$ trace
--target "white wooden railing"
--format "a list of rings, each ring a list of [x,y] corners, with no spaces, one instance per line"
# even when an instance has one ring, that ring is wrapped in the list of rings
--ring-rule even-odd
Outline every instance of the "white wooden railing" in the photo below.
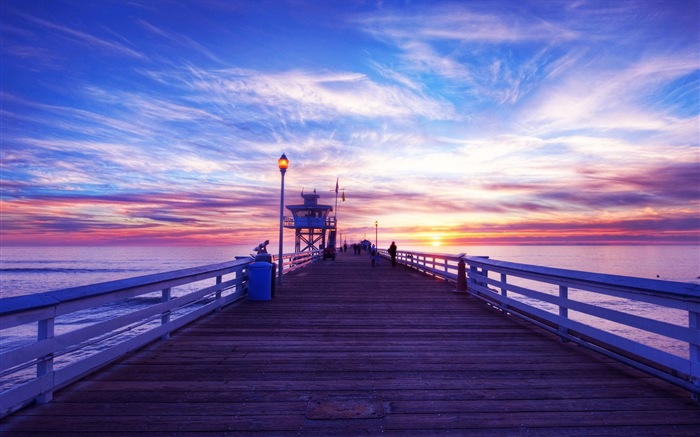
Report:
[[[401,251],[397,255],[397,262],[426,273],[460,284],[460,260],[464,261],[466,292],[507,315],[518,316],[560,336],[563,340],[575,342],[684,388],[698,401],[700,396],[700,285],[696,284],[646,279],[551,268],[492,260],[487,257],[478,257]],[[381,256],[388,257],[386,250],[380,250]]]
[[[314,251],[308,251],[284,254],[282,255],[283,273],[285,274],[308,265],[322,258],[322,250],[316,250]],[[279,264],[279,256],[273,254],[273,262]]]
[[[254,258],[247,256],[229,262],[30,295],[0,299],[0,335],[3,342],[0,352],[0,418],[32,402],[44,403],[50,401],[55,391],[138,348],[159,339],[167,339],[170,333],[206,314],[215,311],[246,296],[249,276],[248,267]],[[321,258],[321,251],[283,254],[282,259],[285,274]],[[9,338],[15,339],[8,348]]]
[[[253,258],[246,257],[235,261],[19,297],[0,299],[0,336],[27,336],[27,340],[11,348],[2,347],[0,354],[0,375],[3,385],[0,395],[0,416],[4,416],[33,401],[49,402],[54,391],[114,360],[157,339],[167,339],[171,332],[200,317],[244,297],[247,291],[248,267]],[[549,268],[491,260],[486,258],[401,251],[397,258],[400,263],[459,284],[463,274],[470,295],[483,300],[505,314],[522,317],[566,339],[593,349],[685,388],[697,397],[700,392],[700,288],[697,284],[662,281]],[[290,272],[321,258],[320,251],[283,254],[284,272]]]

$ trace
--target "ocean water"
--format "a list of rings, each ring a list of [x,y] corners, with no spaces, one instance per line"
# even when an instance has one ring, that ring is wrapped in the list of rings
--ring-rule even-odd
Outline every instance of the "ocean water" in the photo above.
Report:
[[[430,251],[440,253],[465,253],[469,256],[488,256],[492,259],[534,265],[583,271],[671,281],[700,283],[700,245],[682,245],[600,246],[578,245],[576,246],[499,246],[433,247]]]
[[[95,247],[0,247],[0,297],[18,296],[132,277],[187,268],[232,260],[237,256],[246,256],[252,254],[252,245],[214,247],[121,247],[117,246]],[[402,247],[398,241],[399,249],[445,254],[465,253],[471,256],[488,256],[492,259],[543,266],[671,281],[700,283],[700,246],[530,246]]]
[[[9,297],[43,292],[139,276],[212,264],[233,260],[237,256],[251,255],[253,245],[249,246],[203,247],[169,247],[153,246],[145,247],[121,246],[11,247],[0,247],[0,297]]]

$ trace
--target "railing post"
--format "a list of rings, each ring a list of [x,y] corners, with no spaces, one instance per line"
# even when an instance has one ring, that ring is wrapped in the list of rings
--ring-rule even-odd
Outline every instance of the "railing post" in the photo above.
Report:
[[[476,275],[478,274],[478,270],[476,266],[474,265],[470,265],[469,271],[468,286],[468,290],[472,290],[470,294],[475,294],[475,290],[477,290],[471,285],[474,284],[474,285],[478,284],[476,280]]]
[[[53,338],[55,334],[55,319],[53,318],[38,320],[38,328],[37,339],[39,342]],[[53,374],[54,354],[52,353],[38,359],[37,366],[37,378],[48,377],[53,379]],[[44,384],[44,386],[52,387],[51,391],[49,391],[37,397],[35,401],[39,404],[44,404],[52,401],[53,397],[53,392],[54,382],[52,381],[48,384]]]
[[[468,291],[466,276],[466,265],[464,259],[460,258],[458,263],[457,284],[457,291]]]
[[[695,332],[695,336],[691,336],[694,340],[689,343],[690,377],[690,382],[696,386],[700,386],[700,312],[690,310],[689,313],[689,328]],[[700,394],[696,393],[691,393],[692,399],[697,402],[700,402]]]
[[[559,309],[559,316],[565,319],[568,319],[568,306],[566,306],[568,301],[568,287],[561,285],[559,287],[559,296],[560,300]],[[560,324],[558,326],[558,330],[562,336],[562,340],[566,340],[565,336],[568,335],[568,329]]]
[[[220,312],[222,307],[221,303],[222,291],[221,287],[222,281],[222,276],[220,275],[216,277],[216,285],[218,285],[217,292],[216,290],[215,298],[218,304],[217,307],[216,312]]]
[[[507,287],[505,286],[507,283],[507,274],[503,273],[500,274],[500,278],[502,285],[500,291],[501,291],[501,295],[504,299],[504,301],[507,296]],[[508,305],[504,302],[502,302],[501,303],[501,308],[505,311],[509,310],[508,309]]]
[[[164,325],[170,322],[171,311],[167,310],[162,313],[161,318],[161,325]],[[171,288],[167,288],[162,290],[162,297],[161,301],[166,302],[170,300],[171,296]],[[161,336],[161,340],[169,340],[170,335],[168,331]]]

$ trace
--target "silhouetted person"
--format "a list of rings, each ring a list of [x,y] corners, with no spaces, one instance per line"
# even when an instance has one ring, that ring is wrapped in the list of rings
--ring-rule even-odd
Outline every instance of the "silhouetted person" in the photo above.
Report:
[[[392,267],[396,267],[396,263],[397,247],[394,241],[393,240],[388,250],[388,251],[391,257]]]

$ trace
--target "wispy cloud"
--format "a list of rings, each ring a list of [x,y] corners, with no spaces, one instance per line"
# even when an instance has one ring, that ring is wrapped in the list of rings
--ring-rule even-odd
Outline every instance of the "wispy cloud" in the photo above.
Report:
[[[436,101],[398,87],[389,86],[378,84],[363,74],[344,72],[329,72],[322,73],[294,70],[277,73],[265,73],[249,70],[236,69],[206,74],[205,82],[198,82],[193,84],[203,91],[211,91],[212,83],[216,83],[219,99],[237,101],[242,107],[267,108],[286,115],[293,122],[324,120],[341,116],[376,117],[387,117],[392,118],[420,116],[430,119],[446,119],[454,116],[450,105],[445,102]],[[205,73],[200,73],[200,77],[204,77]]]
[[[327,4],[281,3],[275,5],[210,3],[163,9],[148,3],[115,3],[111,13],[58,0],[53,14],[16,0],[3,3],[3,81],[0,96],[2,241],[29,243],[71,241],[184,243],[258,241],[275,233],[280,176],[275,162],[283,151],[292,161],[286,176],[287,204],[299,202],[301,189],[318,189],[324,203],[334,204],[334,182],[339,177],[347,199],[338,212],[345,234],[360,237],[379,219],[386,235],[408,241],[442,233],[453,242],[567,242],[698,241],[697,207],[700,202],[698,60],[697,4],[669,2],[468,2]],[[323,7],[330,20],[316,21],[317,7]]]
[[[528,108],[527,124],[551,131],[565,131],[591,128],[606,131],[614,129],[649,131],[673,131],[677,123],[684,123],[681,118],[674,115],[677,108],[667,106],[659,107],[651,106],[645,103],[660,93],[668,84],[697,71],[697,62],[690,56],[665,57],[644,60],[623,68],[603,70],[599,67],[574,74],[569,74],[564,81],[542,92],[538,98],[537,104]],[[559,110],[566,107],[566,111]]]
[[[111,41],[94,35],[88,32],[78,30],[69,26],[58,24],[47,19],[40,18],[34,15],[18,13],[18,16],[36,25],[38,30],[42,30],[51,32],[55,34],[57,38],[67,39],[81,47],[91,49],[95,51],[106,52],[118,56],[123,56],[135,58],[143,58],[144,54],[135,49],[117,41]]]
[[[137,20],[141,25],[152,34],[164,39],[166,43],[170,43],[188,52],[193,51],[197,54],[201,54],[207,58],[218,63],[224,63],[223,60],[205,46],[199,43],[187,36],[180,33],[167,31],[144,20]]]
[[[485,5],[470,6],[453,3],[448,5],[436,5],[432,8],[425,9],[419,14],[397,10],[390,10],[384,14],[363,17],[360,21],[364,29],[377,37],[401,40],[418,38],[428,40],[452,40],[460,42],[475,42],[502,43],[528,41],[537,41],[560,42],[580,38],[578,32],[556,24],[525,14],[516,5],[502,4],[493,9],[486,11]]]

